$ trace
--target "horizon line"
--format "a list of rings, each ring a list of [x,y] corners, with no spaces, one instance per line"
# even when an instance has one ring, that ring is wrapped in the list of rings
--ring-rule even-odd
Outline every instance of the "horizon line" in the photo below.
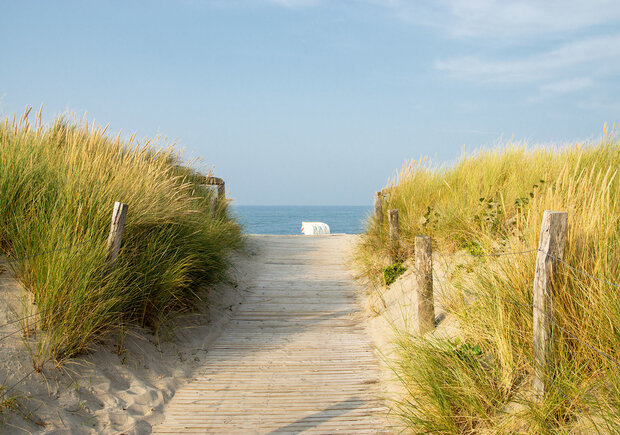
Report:
[[[329,204],[331,205],[311,204],[244,204],[232,203],[231,206],[258,207],[372,207],[372,205],[347,204],[339,205]]]

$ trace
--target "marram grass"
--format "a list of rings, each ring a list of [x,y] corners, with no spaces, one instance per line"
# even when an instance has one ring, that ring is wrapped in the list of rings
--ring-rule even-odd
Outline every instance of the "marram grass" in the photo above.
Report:
[[[202,284],[224,279],[228,265],[227,254],[241,244],[240,228],[230,217],[225,204],[221,204],[214,218],[209,211],[209,197],[212,192],[199,186],[205,177],[183,166],[180,157],[171,147],[156,149],[148,142],[139,146],[133,139],[128,142],[108,137],[103,129],[60,119],[47,128],[40,123],[30,124],[26,113],[20,120],[4,120],[0,126],[0,248],[6,256],[15,258],[32,257],[17,262],[15,267],[40,315],[29,321],[38,338],[34,364],[41,364],[48,359],[69,358],[89,349],[93,343],[108,333],[129,324],[147,325],[156,330],[171,315],[191,308],[197,300],[196,290]],[[111,273],[106,273],[106,244],[114,201],[121,201],[129,205],[122,246],[116,267]]]
[[[537,249],[543,210],[568,211],[568,228],[564,258],[567,263],[588,274],[620,286],[620,148],[617,136],[606,132],[599,143],[566,145],[558,148],[529,148],[522,144],[512,144],[462,157],[455,165],[435,169],[425,161],[407,163],[397,178],[388,184],[394,187],[382,209],[399,209],[404,259],[413,255],[413,237],[418,234],[431,235],[437,262],[451,271],[449,282],[434,284],[448,288],[447,311],[457,319],[464,340],[483,349],[477,363],[465,363],[454,347],[430,338],[413,338],[397,330],[395,342],[401,353],[394,367],[407,392],[397,410],[405,426],[413,432],[450,433],[612,433],[620,430],[620,289],[559,264],[553,317],[556,323],[552,372],[548,373],[549,394],[541,405],[532,400],[531,385],[534,363],[532,355],[532,294],[536,252],[507,256],[477,258],[476,254]],[[356,253],[357,265],[368,278],[378,283],[388,262],[389,246],[386,218],[380,228],[371,220]],[[450,256],[457,251],[467,252],[467,256]]]

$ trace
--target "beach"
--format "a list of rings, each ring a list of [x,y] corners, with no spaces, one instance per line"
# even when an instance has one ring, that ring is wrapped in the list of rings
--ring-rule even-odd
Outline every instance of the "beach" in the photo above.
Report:
[[[177,390],[191,380],[195,370],[203,364],[213,343],[219,336],[245,295],[253,274],[252,249],[250,244],[245,252],[234,256],[235,267],[229,282],[201,290],[201,297],[206,299],[199,312],[183,314],[172,320],[155,336],[150,330],[130,327],[122,344],[117,335],[107,336],[105,341],[94,345],[91,353],[66,361],[60,367],[50,360],[45,363],[40,373],[34,372],[31,354],[37,344],[34,338],[26,339],[21,332],[0,341],[0,374],[7,377],[5,385],[15,387],[6,395],[17,399],[14,409],[6,409],[2,417],[4,421],[3,433],[82,434],[150,433],[153,425],[163,421],[165,405],[174,395]],[[0,323],[5,324],[23,315],[25,294],[6,262],[0,275],[0,290],[6,296],[0,309]],[[20,327],[18,323],[1,328],[0,333],[3,337]]]

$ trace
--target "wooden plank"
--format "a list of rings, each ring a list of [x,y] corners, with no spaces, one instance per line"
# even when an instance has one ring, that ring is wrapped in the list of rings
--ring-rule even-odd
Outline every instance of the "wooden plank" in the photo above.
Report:
[[[323,433],[389,433],[383,430],[385,407],[378,399],[379,369],[356,302],[356,289],[344,263],[345,252],[339,237],[306,238],[293,236],[254,236],[253,240],[260,246],[258,275],[254,279],[253,291],[235,313],[229,324],[216,343],[210,347],[203,365],[197,372],[193,381],[178,391],[166,408],[166,418],[162,424],[152,428],[154,433]]]

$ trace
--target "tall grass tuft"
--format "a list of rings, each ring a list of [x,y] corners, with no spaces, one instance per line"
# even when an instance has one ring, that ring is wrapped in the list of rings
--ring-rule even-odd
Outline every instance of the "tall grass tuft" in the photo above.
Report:
[[[224,278],[228,264],[227,256],[231,249],[239,248],[242,241],[239,226],[230,218],[225,204],[220,205],[216,216],[211,216],[208,203],[212,192],[200,186],[205,176],[181,165],[181,156],[170,146],[157,149],[149,142],[138,144],[133,138],[127,142],[108,137],[103,128],[60,119],[48,127],[28,119],[29,109],[20,119],[4,120],[0,126],[0,249],[9,257],[19,258],[16,268],[40,314],[34,326],[39,330],[37,360],[69,358],[87,350],[106,333],[127,324],[138,324],[157,329],[171,314],[190,309],[197,300],[197,286]],[[120,255],[115,270],[105,274],[106,243],[114,200],[127,203],[129,207]]]
[[[479,345],[483,352],[479,364],[466,364],[432,339],[397,339],[401,351],[397,370],[407,392],[401,414],[406,425],[415,432],[470,433],[485,427],[526,433],[569,432],[614,432],[620,430],[620,300],[617,287],[605,282],[620,285],[620,181],[617,172],[620,167],[620,143],[615,135],[606,132],[599,143],[568,145],[554,149],[540,147],[529,150],[524,144],[513,144],[463,157],[451,167],[434,168],[425,161],[407,163],[397,178],[388,183],[393,187],[384,209],[398,208],[405,256],[412,256],[414,235],[432,235],[436,252],[452,271],[446,286],[451,290],[446,309],[457,319],[464,340]],[[547,374],[550,391],[542,405],[534,402],[530,387],[534,364],[532,353],[532,288],[535,269],[535,252],[509,256],[479,257],[475,255],[508,251],[519,252],[537,248],[542,214],[547,209],[569,212],[569,222],[564,259],[570,265],[604,282],[560,264],[553,315],[555,323],[554,368]],[[360,269],[371,281],[380,282],[382,269],[388,264],[389,244],[387,228],[370,221],[356,254]],[[464,257],[450,255],[458,251],[474,254]]]

